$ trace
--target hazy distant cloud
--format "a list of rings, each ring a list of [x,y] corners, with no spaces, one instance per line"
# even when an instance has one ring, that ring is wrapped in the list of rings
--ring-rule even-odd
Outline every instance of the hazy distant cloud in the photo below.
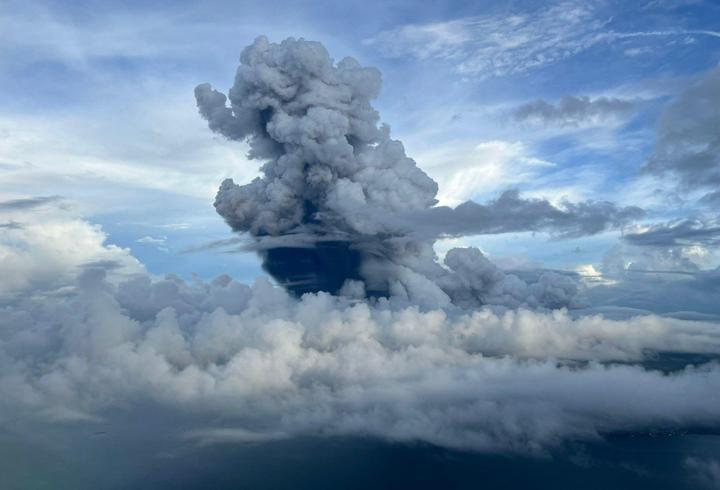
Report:
[[[717,298],[720,293],[720,269],[708,270],[684,270],[671,260],[671,270],[653,269],[653,263],[644,262],[641,255],[637,263],[633,262],[620,272],[606,274],[603,269],[601,280],[587,289],[585,293],[586,299],[594,311],[599,311],[606,315],[618,315],[624,317],[652,312],[672,317],[697,320],[720,321],[720,310],[718,306]]]
[[[10,222],[0,223],[0,228],[9,229],[21,229],[22,225],[19,223],[12,221],[8,221]]]
[[[168,223],[170,224],[155,225],[159,228],[162,228],[171,230],[175,231],[184,230],[191,228],[191,227],[190,223]]]
[[[144,236],[136,240],[137,243],[146,244],[158,245],[162,245],[166,243],[167,236],[152,237],[153,236]]]
[[[683,7],[701,4],[704,0],[650,0],[641,8],[646,9],[666,9],[671,10]]]
[[[696,244],[709,245],[720,245],[720,222],[716,220],[704,220],[687,218],[644,227],[639,226],[623,234],[623,239],[635,245],[646,246],[658,246],[663,247],[684,246]]]
[[[576,96],[568,95],[562,97],[555,104],[541,99],[521,105],[511,112],[513,117],[516,121],[542,126],[570,126],[574,127],[601,124],[605,122],[618,120],[628,116],[637,107],[640,101],[628,99],[601,97],[592,99],[587,96]]]
[[[711,205],[715,205],[720,206],[720,191],[715,191],[704,195],[700,200],[701,203]]]
[[[639,235],[641,231],[660,231],[647,237],[634,237],[635,241],[624,240],[610,249],[605,255],[600,266],[596,270],[601,274],[589,279],[595,283],[584,291],[588,306],[607,312],[607,307],[624,308],[635,314],[655,312],[682,318],[699,319],[703,318],[720,320],[720,308],[716,299],[720,293],[720,269],[717,265],[720,258],[717,254],[717,245],[696,242],[692,232],[690,239],[683,238],[681,232],[668,232],[664,226],[657,226],[653,229],[644,228],[634,232]]]
[[[667,106],[660,119],[657,138],[653,152],[644,167],[645,172],[661,176],[672,176],[678,178],[682,189],[709,190],[708,200],[712,200],[717,188],[720,184],[720,111],[720,67],[716,67],[703,76],[700,80]]]
[[[634,57],[639,56],[653,52],[653,49],[647,46],[637,47],[625,49],[622,53],[629,57]]]
[[[0,211],[20,211],[27,210],[38,207],[57,202],[63,199],[59,196],[40,196],[38,197],[26,198],[4,201],[0,201]]]

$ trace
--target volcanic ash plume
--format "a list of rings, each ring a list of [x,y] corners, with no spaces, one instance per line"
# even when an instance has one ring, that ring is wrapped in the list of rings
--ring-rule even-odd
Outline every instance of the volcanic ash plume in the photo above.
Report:
[[[391,139],[388,125],[379,124],[379,115],[369,102],[378,95],[382,81],[378,69],[363,67],[350,57],[335,64],[321,43],[289,38],[277,45],[260,36],[242,52],[234,84],[226,96],[205,83],[194,89],[199,110],[212,130],[234,140],[246,140],[250,146],[249,157],[263,161],[262,177],[242,186],[227,178],[222,184],[214,201],[217,211],[235,231],[250,233],[262,257],[264,268],[280,283],[296,294],[319,291],[365,296],[393,296],[429,306],[445,306],[457,300],[467,305],[484,304],[493,299],[503,304],[543,303],[552,290],[551,306],[568,304],[576,288],[567,277],[547,273],[531,285],[500,271],[477,250],[460,250],[450,255],[446,268],[438,264],[431,244],[440,236],[517,231],[549,231],[561,234],[595,233],[637,216],[638,209],[618,209],[609,203],[583,203],[560,209],[543,200],[524,200],[515,193],[484,206],[470,202],[455,209],[436,207],[437,184],[406,155],[402,142]],[[467,278],[467,270],[482,272],[477,277]],[[452,265],[463,263],[463,272]],[[522,223],[520,230],[512,223]]]

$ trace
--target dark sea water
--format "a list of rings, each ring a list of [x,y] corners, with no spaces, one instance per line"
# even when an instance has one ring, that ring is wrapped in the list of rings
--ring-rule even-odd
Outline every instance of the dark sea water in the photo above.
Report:
[[[130,411],[108,414],[111,424],[40,424],[33,426],[0,425],[0,490],[171,489],[181,490],[242,489],[476,489],[694,489],[711,488],[689,461],[720,461],[720,431],[716,428],[674,429],[660,428],[639,433],[606,434],[598,441],[571,441],[540,456],[533,457],[449,450],[421,443],[395,443],[375,439],[330,437],[293,439],[251,444],[229,443],[201,446],[177,435],[197,424],[184,418],[174,419],[155,407],[136,407]],[[705,355],[663,354],[652,357],[643,364],[645,368],[671,372],[683,369],[686,365],[712,361]]]
[[[86,435],[90,441],[61,440],[53,447],[38,447],[5,439],[0,447],[0,489],[13,489],[284,489],[356,489],[367,488],[462,489],[481,488],[504,489],[548,488],[557,489],[615,489],[620,488],[685,489],[702,488],[686,461],[690,457],[706,460],[720,457],[720,436],[711,434],[656,434],[609,435],[603,442],[573,443],[544,457],[523,457],[452,451],[422,444],[402,444],[355,438],[306,438],[249,445],[225,444],[200,448],[193,446],[171,448],[138,438],[131,443],[124,438],[106,434]]]

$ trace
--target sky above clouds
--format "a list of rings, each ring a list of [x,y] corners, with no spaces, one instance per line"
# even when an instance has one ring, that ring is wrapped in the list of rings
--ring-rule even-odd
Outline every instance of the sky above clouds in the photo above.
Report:
[[[411,2],[383,3],[381,17],[369,7],[292,3],[236,6],[219,2],[176,4],[133,3],[113,6],[79,2],[6,3],[2,11],[2,112],[0,122],[3,173],[0,188],[4,198],[58,194],[73,201],[92,222],[102,225],[111,243],[131,248],[153,273],[179,272],[187,278],[193,272],[207,278],[228,271],[249,280],[261,273],[253,256],[230,258],[202,253],[178,254],[189,247],[231,236],[209,205],[220,181],[228,176],[245,183],[257,174],[257,164],[245,158],[246,147],[204,131],[192,97],[193,86],[206,81],[221,89],[230,86],[239,51],[261,33],[276,41],[290,35],[321,41],[336,59],[349,55],[382,71],[383,87],[375,106],[421,169],[438,182],[440,204],[456,205],[467,199],[490,199],[511,188],[556,202],[598,199],[646,208],[653,222],[688,217],[701,219],[707,210],[690,192],[703,192],[693,182],[713,183],[699,175],[677,174],[660,160],[664,152],[681,150],[682,134],[669,127],[681,111],[692,117],[691,105],[681,101],[711,90],[720,36],[712,23],[718,6],[710,2],[647,2],[629,6],[619,2],[559,2],[548,8],[533,2],[483,4],[457,3],[419,8]],[[552,268],[572,269],[582,263],[600,264],[604,251],[616,240],[617,231],[600,243],[577,240],[540,248],[564,247],[560,257],[528,252],[542,235],[472,241],[493,256],[526,255]],[[716,120],[701,121],[711,139]],[[680,192],[674,182],[678,176],[686,185]],[[566,252],[589,249],[581,255]]]
[[[118,2],[0,1],[0,380],[0,455],[12,454],[0,471],[21,482],[34,473],[40,486],[52,480],[54,463],[31,464],[25,453],[83,470],[63,476],[69,488],[80,488],[101,474],[110,487],[158,488],[178,481],[189,461],[226,461],[239,448],[268,465],[265,451],[294,454],[293,444],[306,438],[355,438],[411,446],[405,462],[433,456],[434,448],[458,452],[437,467],[455,475],[462,454],[512,455],[526,466],[547,457],[559,477],[574,474],[567,466],[635,486],[652,482],[656,488],[713,488],[720,483],[717,434],[720,415],[720,4],[709,0],[441,2]],[[669,463],[643,444],[659,436]],[[609,457],[602,445],[606,437],[628,452]],[[111,440],[135,455],[116,458],[105,441]],[[83,457],[102,453],[86,468]]]

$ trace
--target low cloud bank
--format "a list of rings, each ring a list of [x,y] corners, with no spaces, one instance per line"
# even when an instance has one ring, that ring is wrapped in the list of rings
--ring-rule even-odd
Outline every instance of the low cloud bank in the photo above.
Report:
[[[143,408],[149,405],[184,422],[175,436],[200,442],[254,442],[306,435],[319,436],[343,435],[370,436],[397,441],[423,441],[446,447],[488,451],[539,453],[572,439],[595,438],[612,431],[632,431],[656,428],[718,427],[720,420],[720,368],[715,362],[666,374],[632,365],[663,351],[720,355],[720,330],[715,323],[674,320],[651,315],[615,321],[597,315],[574,318],[565,311],[494,310],[423,309],[392,298],[368,302],[321,293],[295,298],[261,278],[251,288],[225,277],[189,284],[173,276],[156,281],[143,273],[114,285],[107,281],[104,267],[97,265],[82,268],[74,281],[55,291],[4,299],[0,319],[0,420],[33,427],[32,421],[72,422],[81,426],[112,422],[118,413],[142,415]]]

